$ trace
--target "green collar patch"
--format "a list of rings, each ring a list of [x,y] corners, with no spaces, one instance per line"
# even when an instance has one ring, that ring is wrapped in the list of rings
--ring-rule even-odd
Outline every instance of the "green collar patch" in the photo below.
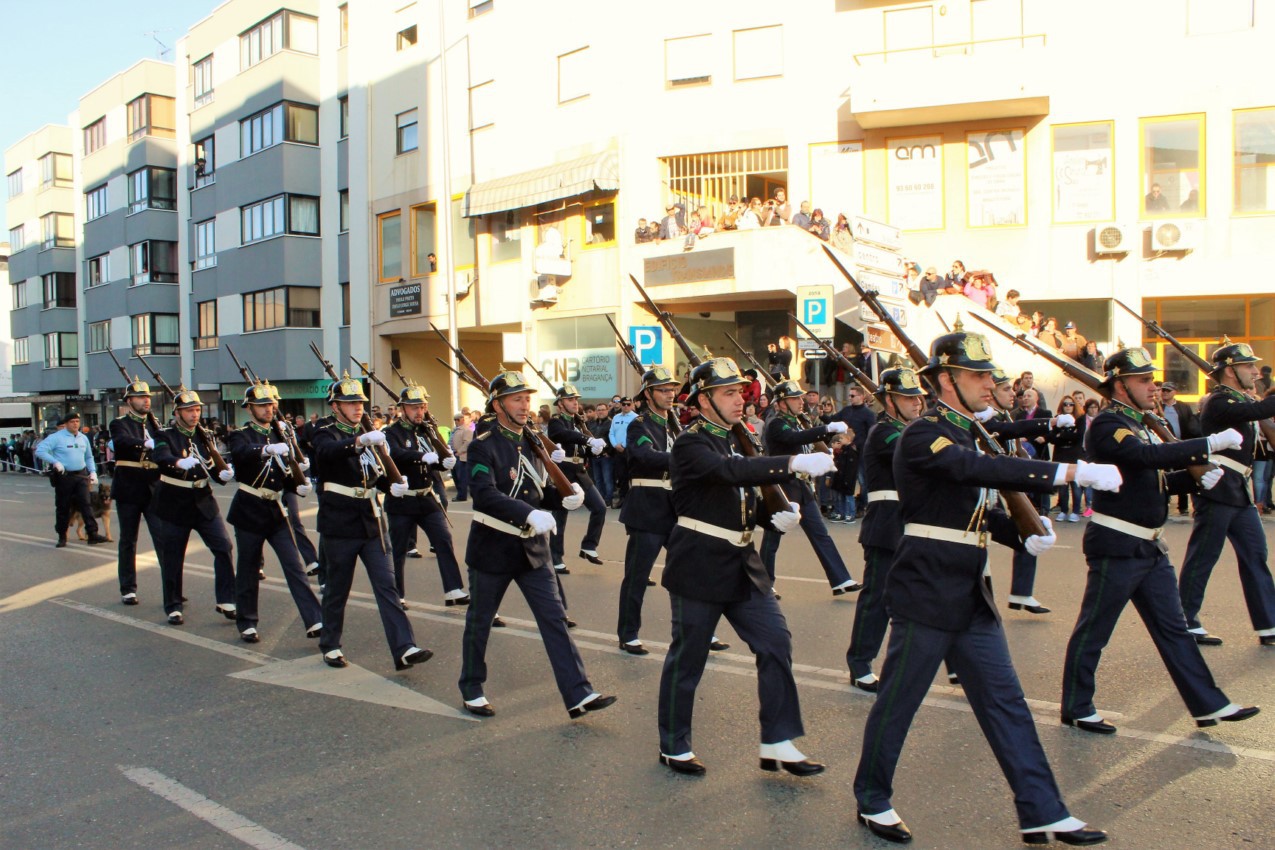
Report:
[[[1248,401],[1248,397],[1238,390],[1223,384],[1219,384],[1218,389],[1222,390],[1225,394],[1229,394],[1238,400]]]
[[[192,437],[195,433],[195,429],[186,429],[176,418],[174,421],[174,426],[176,430],[188,438]]]
[[[1145,412],[1137,410],[1125,403],[1112,398],[1112,405],[1113,409],[1140,424],[1144,423]]]
[[[700,421],[703,427],[711,434],[718,437],[725,438],[730,434],[729,429],[723,427],[705,418],[701,417]]]
[[[145,423],[148,421],[148,417],[145,413],[140,415],[130,410],[126,415],[134,421],[141,423]]]
[[[649,410],[647,415],[655,421],[662,425],[667,425],[667,421],[665,417],[663,417],[658,414],[653,410]]]
[[[258,433],[268,436],[271,432],[267,427],[263,426],[255,421],[250,421],[247,426]]]
[[[334,419],[333,423],[342,433],[353,435],[362,431],[358,426],[349,425]]]
[[[973,420],[959,413],[950,407],[941,403],[937,409],[941,417],[960,428],[964,430],[970,430],[972,426]]]
[[[521,442],[523,436],[522,432],[511,431],[502,425],[497,423],[496,429],[501,435],[514,442]]]

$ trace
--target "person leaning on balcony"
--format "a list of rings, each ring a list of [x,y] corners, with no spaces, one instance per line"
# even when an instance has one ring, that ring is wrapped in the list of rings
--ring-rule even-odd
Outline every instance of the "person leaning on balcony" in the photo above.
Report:
[[[847,253],[852,252],[853,242],[850,226],[845,213],[838,214],[836,222],[831,231],[830,241],[833,246]]]
[[[736,195],[730,195],[728,201],[726,211],[721,218],[719,225],[720,230],[732,230],[737,229],[738,220],[743,211],[743,206]]]
[[[962,261],[957,260],[953,262],[951,269],[943,280],[944,286],[942,290],[942,294],[963,294],[965,285],[968,279],[968,274]]]
[[[656,240],[651,231],[646,218],[639,218],[635,233],[635,244],[643,244]]]
[[[1079,361],[1087,346],[1088,340],[1077,332],[1075,322],[1068,321],[1064,326],[1063,339],[1061,349],[1065,355],[1075,360]]]
[[[779,226],[792,223],[793,215],[792,208],[786,198],[786,191],[782,188],[776,188],[772,199],[766,203],[766,207],[762,221],[762,226]]]
[[[748,206],[745,210],[741,212],[737,220],[736,229],[741,230],[757,229],[761,227],[762,204],[761,199],[757,197],[753,197],[749,202]]]
[[[1058,350],[1062,350],[1065,341],[1063,335],[1057,330],[1057,321],[1055,317],[1047,317],[1044,321],[1043,325],[1037,335],[1037,338],[1047,345]]]

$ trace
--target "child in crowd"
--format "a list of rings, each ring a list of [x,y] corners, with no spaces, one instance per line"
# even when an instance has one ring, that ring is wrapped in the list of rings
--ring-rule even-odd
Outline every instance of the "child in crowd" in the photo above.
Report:
[[[857,482],[858,450],[853,444],[854,433],[852,430],[834,436],[831,444],[837,469],[830,476],[830,487],[834,494],[833,511],[829,518],[830,522],[854,523],[856,511],[854,493]]]

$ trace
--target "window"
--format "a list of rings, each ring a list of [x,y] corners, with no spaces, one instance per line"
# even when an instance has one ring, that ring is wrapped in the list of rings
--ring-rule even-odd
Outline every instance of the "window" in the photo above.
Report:
[[[151,135],[162,138],[175,138],[175,99],[153,94],[145,94],[128,103],[127,109],[127,141],[133,142],[147,135]]]
[[[41,176],[40,189],[55,187],[72,187],[72,159],[69,154],[61,153],[49,153],[40,158]]]
[[[521,259],[521,228],[513,210],[494,214],[489,218],[490,248],[490,258],[492,263],[499,263]]]
[[[130,257],[132,281],[134,285],[148,283],[177,283],[177,242],[153,240],[130,245]]]
[[[266,330],[284,327],[320,328],[320,289],[313,287],[279,287],[273,289],[243,294],[243,328],[245,332]]]
[[[318,141],[318,111],[316,107],[282,102],[241,122],[241,155],[247,156],[284,141],[316,145]]]
[[[12,309],[16,310],[28,307],[27,284],[25,280],[15,282],[11,285],[12,293]]]
[[[452,200],[451,205],[452,232],[453,242],[452,246],[454,267],[458,269],[471,268],[476,264],[476,225],[477,219],[464,217],[463,196],[458,196]]]
[[[317,53],[317,19],[288,11],[281,11],[240,35],[241,71],[251,67],[284,49],[313,54]],[[347,20],[343,13],[342,24]]]
[[[15,365],[29,364],[29,338],[18,338],[13,340],[13,357]]]
[[[59,308],[74,308],[76,304],[76,281],[74,273],[60,272],[46,274],[42,276],[43,290],[44,295],[43,304],[44,309]]]
[[[107,213],[107,185],[104,184],[85,193],[86,211],[86,220],[90,221],[99,218]]]
[[[348,95],[339,98],[339,139],[347,138],[349,134],[349,100]]]
[[[1234,168],[1235,174],[1234,209],[1235,213],[1252,213],[1275,212],[1275,108],[1269,108],[1236,111],[1234,117]]]
[[[86,264],[86,288],[97,286],[110,281],[109,269],[109,254],[103,254],[87,259]]]
[[[25,232],[24,225],[20,225],[9,230],[9,236],[10,250],[11,254],[25,249]]]
[[[349,231],[349,194],[348,190],[341,190],[339,194],[339,232],[343,233]]]
[[[88,324],[87,353],[102,352],[110,350],[110,320],[100,321]]]
[[[607,202],[586,207],[584,211],[584,240],[586,246],[612,243],[616,242],[615,201]]]
[[[397,33],[396,42],[396,51],[402,51],[416,45],[418,40],[418,30],[417,25],[411,25]]]
[[[351,313],[350,304],[350,284],[346,282],[339,284],[341,299],[341,326],[349,326]]]
[[[474,18],[491,11],[494,7],[494,0],[468,0],[469,8],[469,17]]]
[[[1114,217],[1114,158],[1112,121],[1058,125],[1052,126],[1053,148],[1053,222],[1058,223],[1097,222],[1111,221]]]
[[[216,299],[197,303],[197,317],[198,325],[194,345],[195,350],[203,350],[217,348],[219,343],[218,336],[218,326],[217,303]]]
[[[1203,114],[1140,119],[1142,153],[1142,189],[1144,193],[1141,208],[1143,218],[1187,217],[1202,217],[1205,211],[1205,171],[1201,164],[1205,161],[1204,120]]]
[[[412,109],[396,115],[397,134],[396,153],[401,154],[418,149],[418,134],[417,109]]]
[[[215,143],[213,135],[197,141],[194,144],[194,185],[196,189],[215,182]]]
[[[136,213],[147,209],[176,210],[175,170],[155,167],[145,167],[128,175],[129,193],[129,214]]]
[[[210,54],[192,65],[192,76],[194,99],[194,108],[199,108],[213,101],[214,95],[212,68],[213,58]]]
[[[349,15],[348,4],[343,4],[338,8],[339,16],[339,46],[344,47],[348,45],[349,37]]]
[[[592,75],[591,62],[591,54],[587,46],[565,54],[558,56],[558,101],[561,104],[589,96]]]
[[[470,92],[470,130],[476,130],[494,124],[494,81],[490,80],[471,87]]]
[[[311,196],[281,195],[241,208],[241,242],[245,244],[284,234],[303,235],[319,235],[319,199]]]
[[[199,270],[217,266],[217,260],[215,234],[215,219],[209,219],[195,224],[195,256],[194,269]]]
[[[734,31],[734,77],[735,81],[783,76],[783,49],[782,26],[776,25]]]
[[[412,207],[412,235],[413,255],[412,276],[417,277],[433,273],[437,270],[436,245],[436,207],[432,204]]]
[[[74,229],[74,219],[72,215],[60,213],[51,213],[41,217],[42,235],[42,250],[47,250],[53,248],[75,248]]]
[[[319,236],[319,201],[317,197],[294,195],[288,195],[288,232],[294,234]]]
[[[145,356],[154,355],[175,355],[180,353],[179,340],[179,318],[177,314],[148,313],[132,316],[132,340],[133,354]]]
[[[103,147],[106,143],[106,139],[105,116],[94,122],[83,129],[83,140],[84,154],[88,155]]]
[[[401,215],[398,211],[378,215],[378,232],[379,282],[398,282],[402,277]]]
[[[77,333],[50,333],[44,335],[45,349],[45,368],[78,367],[78,355],[79,341]]]
[[[22,194],[23,190],[23,170],[20,168],[8,174],[8,197],[11,199]]]

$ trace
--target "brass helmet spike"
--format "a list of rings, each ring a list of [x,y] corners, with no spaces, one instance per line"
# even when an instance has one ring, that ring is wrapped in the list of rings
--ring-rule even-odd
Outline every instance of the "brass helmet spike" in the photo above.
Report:
[[[953,332],[961,332],[965,329],[961,317],[961,315],[958,311],[955,315],[952,328]]]
[[[1227,334],[1223,334],[1219,342],[1219,346],[1224,346],[1231,345],[1232,343]]]

